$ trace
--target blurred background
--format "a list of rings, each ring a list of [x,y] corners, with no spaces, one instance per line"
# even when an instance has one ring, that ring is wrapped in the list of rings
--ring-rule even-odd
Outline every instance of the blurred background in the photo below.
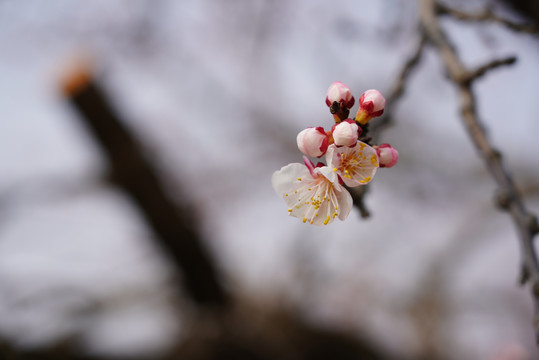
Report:
[[[296,133],[309,126],[331,127],[333,120],[324,102],[328,85],[339,79],[350,86],[356,98],[372,87],[389,94],[403,65],[419,43],[418,2],[406,0],[361,1],[283,0],[132,0],[78,2],[63,0],[0,0],[0,355],[2,359],[176,359],[340,359],[537,359],[538,355],[533,334],[533,308],[528,289],[517,286],[520,259],[517,235],[510,217],[496,209],[493,202],[495,187],[460,122],[457,91],[445,76],[441,60],[434,49],[428,46],[406,85],[406,93],[390,111],[395,123],[380,136],[400,151],[399,165],[378,172],[365,200],[372,216],[363,220],[355,208],[347,220],[324,227],[311,227],[287,215],[285,203],[272,191],[270,175],[288,163],[302,161],[296,146]],[[495,145],[501,150],[530,211],[539,212],[539,153],[536,146],[539,82],[539,49],[537,36],[515,32],[491,23],[466,23],[447,17],[440,19],[466,65],[472,68],[499,57],[517,55],[518,63],[491,72],[475,84],[479,112]],[[167,224],[178,229],[171,241],[157,231],[160,213],[172,213],[158,203],[149,212],[123,185],[145,178],[135,170],[119,180],[107,152],[86,123],[76,99],[78,88],[65,90],[66,74],[89,62],[92,77],[135,145],[158,178],[166,201],[179,209]],[[537,13],[521,10],[535,1],[521,2],[452,0],[444,4],[474,13],[492,5],[497,14],[520,23],[533,22]],[[209,291],[198,297],[197,286]],[[111,137],[108,144],[125,144]],[[197,278],[198,264],[205,264]]]

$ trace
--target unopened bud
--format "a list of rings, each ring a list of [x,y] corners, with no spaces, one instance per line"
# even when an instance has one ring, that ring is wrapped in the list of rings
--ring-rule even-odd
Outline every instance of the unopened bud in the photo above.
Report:
[[[326,102],[327,106],[331,106],[335,102],[339,103],[343,103],[346,108],[350,109],[354,104],[355,100],[353,96],[349,87],[343,83],[338,81],[334,81],[329,87],[327,93]]]
[[[386,101],[382,94],[377,90],[371,89],[362,94],[359,100],[360,106],[357,113],[355,120],[364,125],[371,119],[382,115],[384,111]]]
[[[356,145],[358,137],[361,131],[361,129],[352,119],[348,119],[338,124],[334,125],[332,136],[333,134],[334,143],[338,146],[346,146],[350,147]]]
[[[329,137],[321,126],[315,128],[311,127],[303,130],[298,134],[297,139],[297,144],[300,151],[306,155],[313,157],[319,157],[325,154],[327,150],[329,143]]]
[[[383,144],[375,148],[378,154],[380,167],[384,168],[390,168],[394,166],[398,161],[399,154],[397,150],[392,147],[388,144]]]

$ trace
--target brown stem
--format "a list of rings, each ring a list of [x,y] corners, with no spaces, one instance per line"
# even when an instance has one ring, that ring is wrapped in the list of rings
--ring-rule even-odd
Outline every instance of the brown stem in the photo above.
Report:
[[[396,102],[405,93],[405,84],[412,71],[418,64],[421,58],[425,43],[425,37],[422,35],[414,52],[403,66],[396,81],[392,91],[386,100],[386,104],[383,118],[373,120],[367,124],[369,128],[368,134],[373,143],[376,143],[381,131],[391,124],[392,119],[391,114],[391,110]],[[371,215],[365,204],[365,196],[369,189],[369,185],[365,185],[357,188],[351,188],[349,189],[355,205],[358,209],[362,218],[367,218]]]

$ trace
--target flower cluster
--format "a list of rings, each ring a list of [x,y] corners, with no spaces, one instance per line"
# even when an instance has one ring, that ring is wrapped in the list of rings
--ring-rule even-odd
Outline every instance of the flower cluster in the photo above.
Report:
[[[348,118],[351,109],[354,105],[355,100],[349,87],[341,82],[334,82],[328,89],[326,103],[335,120],[335,124],[328,132],[322,127],[312,127],[302,130],[297,137],[298,148],[304,154],[302,163],[294,163],[284,166],[273,174],[272,179],[273,186],[278,195],[282,196],[289,208],[289,215],[302,219],[303,222],[318,225],[327,225],[337,217],[341,220],[346,219],[353,205],[352,197],[346,188],[366,185],[371,181],[379,167],[391,168],[398,162],[398,152],[388,144],[373,146],[369,144],[370,138],[366,137],[370,120],[383,114],[386,100],[378,90],[368,90],[359,97],[359,108],[354,119]],[[326,164],[319,162],[315,165],[307,156],[317,158],[325,156]]]

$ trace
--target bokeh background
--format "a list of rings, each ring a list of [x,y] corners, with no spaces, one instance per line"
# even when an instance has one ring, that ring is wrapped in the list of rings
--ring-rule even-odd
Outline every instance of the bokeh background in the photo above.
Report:
[[[283,0],[173,0],[134,1],[0,0],[0,340],[13,353],[62,347],[62,351],[103,358],[160,357],[183,345],[200,317],[199,310],[186,298],[179,275],[136,207],[124,193],[107,181],[107,161],[60,86],[67,70],[82,59],[91,60],[96,80],[164,179],[170,196],[179,204],[188,203],[199,222],[199,231],[216,264],[226,289],[256,315],[283,311],[312,326],[328,328],[362,339],[387,356],[402,359],[538,359],[532,328],[533,310],[528,290],[517,286],[520,259],[517,235],[510,218],[495,208],[493,200],[495,186],[461,125],[456,88],[447,81],[440,58],[433,48],[427,46],[420,63],[408,80],[404,97],[390,110],[395,123],[380,136],[400,151],[398,166],[378,171],[365,201],[373,216],[364,220],[355,208],[347,220],[324,227],[310,227],[287,215],[285,203],[271,190],[271,174],[288,163],[302,161],[294,137],[306,126],[332,126],[332,118],[324,102],[327,86],[337,79],[349,85],[357,98],[370,87],[389,94],[401,68],[418,43],[418,2],[406,0],[361,1]],[[516,65],[497,69],[475,83],[479,113],[494,144],[499,147],[530,210],[539,212],[539,154],[537,147],[539,101],[538,36],[513,32],[493,23],[467,23],[446,17],[441,20],[466,65],[474,67],[499,57],[517,55]],[[473,12],[490,5],[503,16],[522,23],[533,21],[502,1],[453,1],[445,4]]]

